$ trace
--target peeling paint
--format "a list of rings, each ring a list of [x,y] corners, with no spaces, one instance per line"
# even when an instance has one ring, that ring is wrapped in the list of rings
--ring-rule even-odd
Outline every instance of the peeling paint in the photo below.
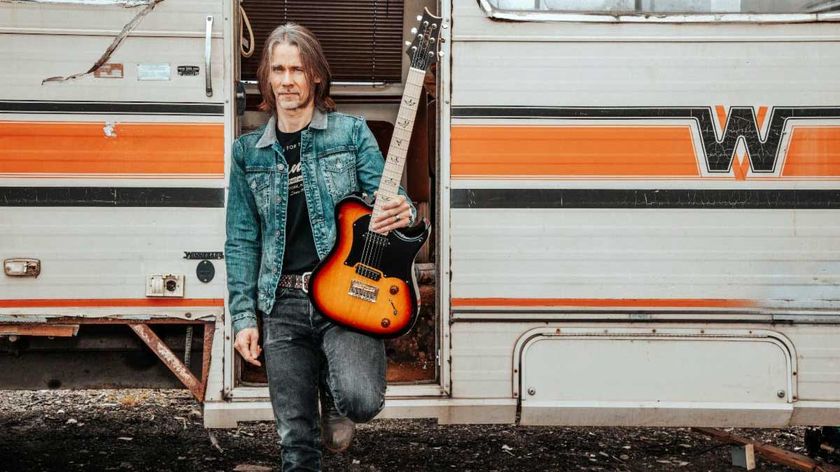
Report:
[[[115,138],[117,137],[116,128],[116,124],[113,122],[106,122],[104,128],[103,126],[103,130],[105,137],[110,138]]]
[[[100,67],[107,63],[113,53],[114,53],[121,43],[128,35],[141,21],[144,17],[154,9],[156,5],[165,0],[147,0],[147,5],[144,9],[140,11],[127,23],[98,60],[87,71],[64,77],[59,76],[46,78],[42,81],[42,85],[48,82],[62,82],[79,78],[94,72]],[[42,0],[27,0],[30,1],[44,1]],[[83,3],[81,2],[72,2],[75,3]]]

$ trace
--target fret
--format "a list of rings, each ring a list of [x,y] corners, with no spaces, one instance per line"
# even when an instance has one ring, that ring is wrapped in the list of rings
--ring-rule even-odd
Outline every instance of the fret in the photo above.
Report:
[[[388,201],[397,196],[404,169],[411,137],[420,100],[420,96],[425,76],[425,70],[410,68],[399,110],[396,119],[389,150],[382,173],[382,177],[377,192],[377,197],[373,211],[374,218],[382,213],[381,207]]]

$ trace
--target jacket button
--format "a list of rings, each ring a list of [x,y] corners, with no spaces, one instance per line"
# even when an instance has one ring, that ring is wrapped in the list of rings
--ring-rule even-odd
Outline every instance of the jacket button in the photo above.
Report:
[[[277,168],[279,171],[283,171],[284,170],[284,166],[283,164],[279,164],[278,163]]]
[[[251,184],[251,188],[254,189],[256,188],[256,182],[252,182]]]

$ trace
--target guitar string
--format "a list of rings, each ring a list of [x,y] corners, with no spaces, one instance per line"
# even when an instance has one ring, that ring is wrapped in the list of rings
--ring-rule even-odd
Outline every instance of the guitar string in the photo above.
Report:
[[[388,242],[387,234],[380,234],[367,229],[361,258],[362,264],[368,267],[380,269],[380,265]],[[365,312],[366,318],[370,318],[370,311],[372,307],[365,304],[356,304],[354,316],[354,319],[359,319],[359,315],[358,310],[362,308],[358,305],[367,305]],[[421,45],[420,50],[421,54],[425,54],[426,48]],[[410,82],[413,82],[410,77],[407,81],[413,85],[418,85]],[[376,210],[376,204],[373,209]],[[364,275],[372,275],[370,274],[361,274]]]

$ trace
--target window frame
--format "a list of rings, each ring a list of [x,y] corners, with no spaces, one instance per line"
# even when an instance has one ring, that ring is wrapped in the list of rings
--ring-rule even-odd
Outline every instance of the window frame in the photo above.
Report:
[[[714,13],[708,14],[658,13],[622,14],[547,11],[531,11],[504,9],[498,8],[491,4],[489,0],[477,0],[479,6],[486,16],[492,20],[497,21],[528,22],[559,22],[598,23],[746,23],[803,23],[826,22],[840,22],[840,11],[825,13]]]

